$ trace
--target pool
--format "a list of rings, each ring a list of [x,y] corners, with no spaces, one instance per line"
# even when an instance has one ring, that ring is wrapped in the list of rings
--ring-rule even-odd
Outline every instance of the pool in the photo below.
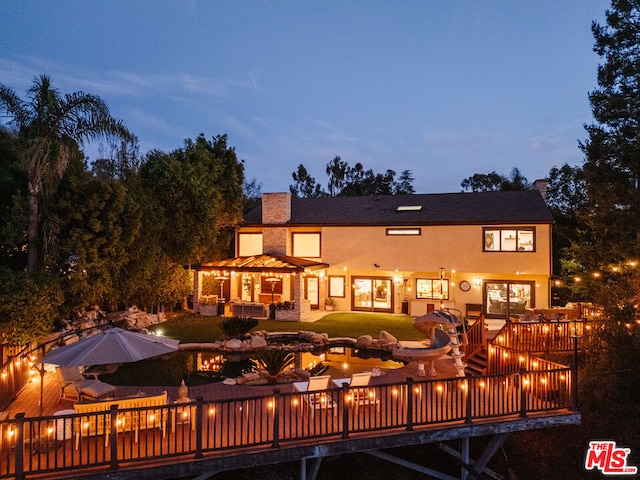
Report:
[[[230,378],[236,378],[247,372],[255,371],[251,352],[235,353],[225,353],[203,350],[179,351],[161,358],[150,359],[130,364],[121,365],[115,373],[102,376],[101,380],[117,385],[137,385],[141,386],[160,385],[179,385],[182,380],[189,386],[220,381]],[[354,373],[369,371],[375,368],[385,370],[403,367],[405,364],[392,358],[390,352],[374,352],[347,346],[333,346],[320,351],[308,352],[294,352],[295,358],[293,368],[304,368],[315,374],[323,373],[337,377],[347,377]]]

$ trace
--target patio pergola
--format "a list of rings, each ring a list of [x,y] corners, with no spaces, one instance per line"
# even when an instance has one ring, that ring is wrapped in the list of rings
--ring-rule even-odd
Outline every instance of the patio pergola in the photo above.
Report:
[[[229,281],[229,295],[232,302],[239,305],[263,305],[273,303],[276,289],[278,293],[278,299],[290,301],[294,307],[286,319],[299,321],[307,318],[311,308],[310,302],[305,296],[304,281],[305,275],[322,276],[329,264],[302,258],[276,254],[262,254],[260,255],[237,257],[194,265],[187,267],[195,271],[193,303],[195,312],[202,313],[203,287],[203,275],[213,275],[220,283],[220,298],[223,298],[223,288],[224,282]],[[318,284],[323,289],[322,281]],[[270,285],[265,290],[264,285]],[[323,292],[318,292],[321,297]]]

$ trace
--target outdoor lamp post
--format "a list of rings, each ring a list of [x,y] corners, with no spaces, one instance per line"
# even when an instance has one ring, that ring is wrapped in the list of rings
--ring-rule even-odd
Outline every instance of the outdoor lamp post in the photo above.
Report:
[[[270,277],[265,280],[271,284],[271,304],[269,310],[269,318],[271,319],[275,319],[275,310],[274,297],[275,283],[279,281],[280,279],[276,277]]]

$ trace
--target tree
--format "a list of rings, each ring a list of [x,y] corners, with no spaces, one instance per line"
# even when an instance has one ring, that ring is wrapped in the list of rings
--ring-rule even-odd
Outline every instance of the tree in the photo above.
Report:
[[[84,161],[72,159],[60,184],[56,197],[52,202],[53,216],[58,219],[59,239],[48,253],[51,258],[48,262],[50,271],[58,273],[65,290],[67,311],[92,303],[112,305],[115,299],[119,299],[120,282],[130,258],[130,250],[142,231],[140,208],[128,193],[123,183],[114,179],[100,179],[90,174]]]
[[[415,194],[415,190],[412,184],[414,180],[411,170],[404,170],[401,174],[397,182],[395,182],[393,187],[394,189],[393,195]]]
[[[625,269],[640,256],[640,127],[639,123],[640,97],[640,0],[613,0],[611,9],[606,12],[606,26],[593,21],[592,30],[595,39],[594,50],[604,61],[598,68],[598,86],[588,95],[595,122],[585,126],[588,137],[580,146],[585,156],[583,170],[586,199],[585,205],[579,212],[579,220],[582,225],[579,238],[573,243],[567,261],[576,271],[586,275],[600,271],[599,281],[589,282],[591,296],[602,302],[610,317],[618,317],[638,302],[638,290],[632,287],[638,284],[638,276],[634,269],[621,276],[621,269]],[[620,298],[620,292],[627,292],[627,298]]]
[[[39,339],[50,332],[58,315],[58,308],[63,304],[63,294],[56,279],[45,273],[27,276],[22,272],[14,272],[8,269],[0,268],[0,343],[6,343],[12,345],[26,345]]]
[[[40,267],[40,253],[42,248],[39,227],[41,202],[45,200],[44,189],[48,188],[55,189],[71,158],[86,141],[103,136],[114,138],[130,139],[131,135],[122,122],[112,117],[106,104],[97,96],[78,92],[62,96],[57,90],[52,87],[50,78],[44,74],[35,79],[27,94],[28,101],[23,101],[8,87],[0,84],[0,109],[4,110],[10,118],[9,124],[19,139],[21,160],[28,176],[27,194],[29,209],[27,235],[27,268],[29,272],[36,272]]]
[[[415,193],[412,184],[414,179],[410,170],[403,171],[399,180],[395,180],[396,172],[389,169],[384,173],[374,173],[372,169],[365,170],[363,164],[359,162],[352,167],[346,162],[337,156],[326,165],[326,172],[329,177],[328,192],[324,192],[314,177],[310,176],[305,167],[301,163],[298,167],[297,171],[292,174],[295,183],[290,186],[291,195],[305,197],[340,196],[394,195],[409,194]]]
[[[292,173],[294,184],[290,185],[290,191],[293,196],[304,198],[311,198],[324,196],[326,194],[322,190],[321,186],[317,183],[315,178],[310,175],[301,163],[298,167],[297,171]]]
[[[326,173],[329,178],[328,187],[328,194],[332,197],[338,196],[343,189],[345,184],[345,178],[349,169],[348,163],[344,161],[337,155],[333,160],[326,165]]]
[[[522,176],[518,168],[514,167],[508,177],[500,175],[493,171],[488,174],[476,174],[463,180],[461,183],[463,190],[475,192],[498,191],[531,190],[532,186],[524,176]]]
[[[229,241],[233,236],[233,227],[242,219],[244,166],[242,161],[238,161],[234,149],[227,147],[227,135],[216,136],[209,142],[202,133],[195,141],[187,140],[184,147],[168,154],[158,151],[151,152],[141,170],[142,185],[147,192],[149,208],[146,212],[145,224],[160,235],[158,242],[168,257],[176,263],[183,265],[199,263],[229,255]]]

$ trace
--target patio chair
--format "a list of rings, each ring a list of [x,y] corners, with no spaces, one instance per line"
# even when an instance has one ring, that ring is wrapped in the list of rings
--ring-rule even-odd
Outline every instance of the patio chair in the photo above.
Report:
[[[349,396],[347,400],[352,402],[352,404],[356,409],[360,406],[376,405],[376,407],[379,411],[380,406],[379,401],[375,394],[375,389],[369,387],[371,376],[371,372],[363,372],[361,373],[354,373],[350,378],[336,379],[332,381],[338,387],[342,388],[344,384],[348,384]]]
[[[116,389],[113,385],[94,379],[88,379],[84,377],[82,367],[76,366],[72,367],[56,367],[56,374],[61,391],[59,401],[63,399],[75,401],[81,401],[87,399],[97,400],[106,398],[114,395]]]
[[[307,405],[308,405],[313,418],[315,410],[322,409],[332,409],[334,417],[338,414],[335,408],[335,404],[331,396],[327,391],[330,387],[331,375],[324,375],[322,376],[311,376],[308,381],[300,382],[293,382],[293,388],[297,391],[303,393],[302,397]]]

